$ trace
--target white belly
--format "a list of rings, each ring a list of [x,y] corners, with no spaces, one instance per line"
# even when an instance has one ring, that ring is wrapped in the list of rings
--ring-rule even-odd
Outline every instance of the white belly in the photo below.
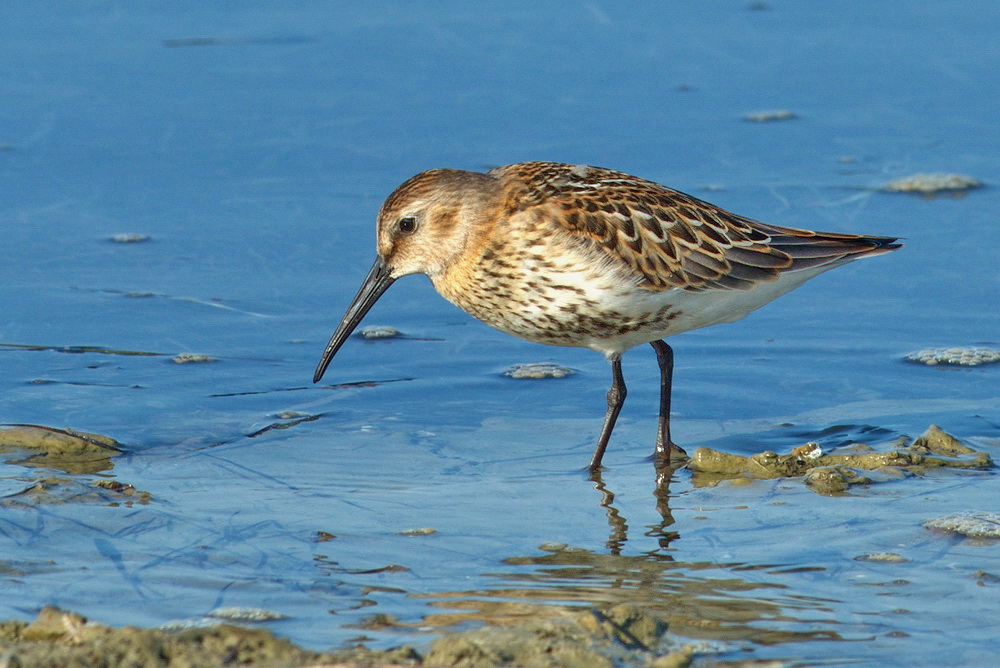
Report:
[[[781,274],[776,280],[761,283],[751,290],[714,290],[692,291],[678,288],[656,291],[640,288],[628,277],[588,258],[566,253],[555,264],[549,259],[519,257],[521,261],[501,276],[485,271],[466,277],[461,290],[451,290],[446,282],[434,282],[441,294],[467,312],[496,329],[530,341],[551,345],[589,348],[609,356],[618,355],[632,347],[717,323],[735,321],[791,290],[835,264]]]

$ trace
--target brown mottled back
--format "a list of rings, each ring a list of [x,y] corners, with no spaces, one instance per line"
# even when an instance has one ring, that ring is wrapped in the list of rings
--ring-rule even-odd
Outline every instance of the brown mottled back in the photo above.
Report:
[[[572,235],[582,247],[599,251],[640,276],[640,285],[651,290],[678,288],[695,291],[711,289],[751,289],[760,282],[776,280],[780,273],[845,262],[860,256],[886,252],[898,247],[891,238],[807,231],[771,225],[736,215],[706,202],[648,180],[608,169],[546,162],[528,162],[497,168],[488,173],[499,179],[508,195],[508,216],[542,207],[548,219]]]

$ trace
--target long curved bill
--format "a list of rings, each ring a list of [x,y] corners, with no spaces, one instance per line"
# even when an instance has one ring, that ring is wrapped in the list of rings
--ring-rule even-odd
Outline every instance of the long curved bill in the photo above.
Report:
[[[332,359],[366,314],[379,298],[395,280],[390,274],[391,269],[382,258],[378,257],[331,338],[324,351],[313,377],[313,383],[317,382],[321,379]]]

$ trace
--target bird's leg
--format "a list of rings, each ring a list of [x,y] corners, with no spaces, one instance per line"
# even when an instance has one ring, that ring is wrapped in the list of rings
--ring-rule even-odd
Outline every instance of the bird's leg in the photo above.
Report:
[[[660,398],[658,429],[654,458],[658,464],[666,465],[670,464],[671,449],[677,450],[680,454],[684,454],[684,450],[672,443],[670,436],[670,413],[673,364],[673,352],[671,347],[662,340],[650,342],[655,352],[661,375]]]
[[[612,385],[607,394],[608,407],[603,426],[594,453],[592,460],[588,468],[593,472],[600,468],[602,459],[615,424],[627,394],[622,372],[620,355],[611,358],[613,380]]]

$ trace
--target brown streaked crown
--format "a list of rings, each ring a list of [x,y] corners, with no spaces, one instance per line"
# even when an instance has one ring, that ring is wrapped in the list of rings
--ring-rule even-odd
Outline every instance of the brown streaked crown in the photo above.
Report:
[[[423,273],[433,276],[441,273],[463,252],[472,232],[480,221],[486,220],[491,203],[495,201],[498,188],[497,180],[488,174],[450,169],[433,169],[416,175],[399,186],[384,202],[379,213],[377,227],[379,253],[392,268],[395,277],[413,273]]]

